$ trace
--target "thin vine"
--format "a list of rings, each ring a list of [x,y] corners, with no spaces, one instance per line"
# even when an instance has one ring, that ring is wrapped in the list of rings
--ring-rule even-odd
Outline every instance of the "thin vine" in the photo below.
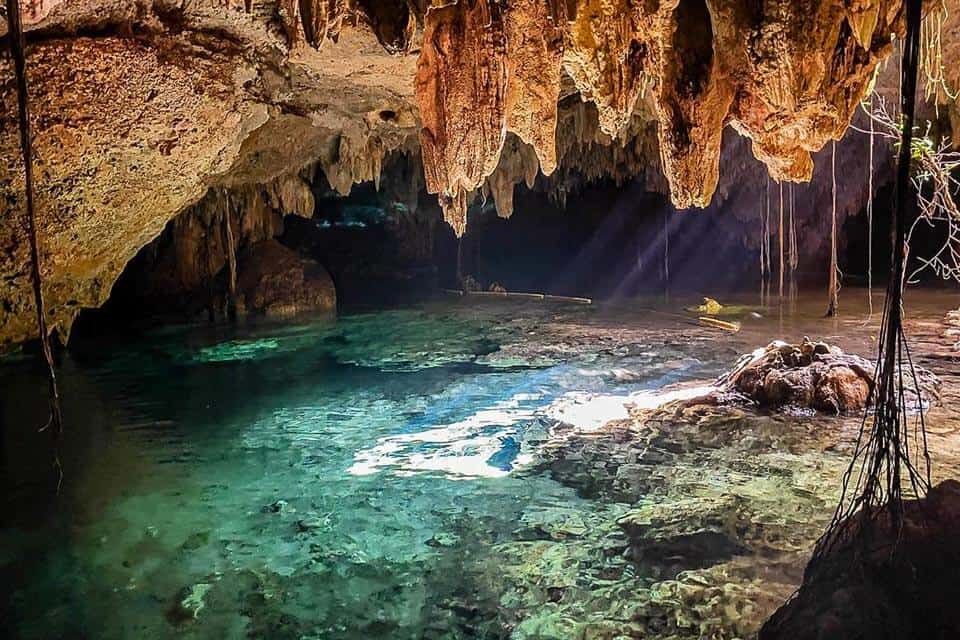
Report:
[[[937,109],[939,104],[948,100],[956,100],[960,94],[957,90],[951,88],[946,78],[943,53],[942,36],[943,25],[949,17],[949,11],[945,0],[936,0],[928,11],[922,23],[921,30],[921,45],[919,55],[919,67],[924,80],[924,91],[925,99]]]
[[[779,185],[779,220],[778,229],[779,251],[779,298],[782,300],[784,296],[785,260],[784,214],[784,198],[783,185],[781,181]]]
[[[873,96],[871,93],[868,113],[870,126],[869,139],[868,182],[867,214],[868,222],[868,264],[867,271],[869,316],[872,318],[874,312],[873,303],[873,217],[874,211],[873,207],[874,191],[874,155],[875,129],[873,117]]]
[[[30,121],[24,35],[22,26],[19,0],[6,0],[8,32],[16,79],[21,152],[24,168],[27,233],[30,247],[31,275],[38,334],[47,371],[49,412],[48,422],[40,431],[49,431],[53,439],[53,464],[57,474],[57,490],[59,491],[63,476],[63,470],[59,452],[63,433],[61,403],[44,302],[41,264],[34,202],[32,134]]]
[[[954,175],[960,168],[960,152],[953,151],[951,142],[947,137],[935,142],[931,137],[930,123],[922,133],[917,127],[913,127],[910,153],[914,168],[910,176],[913,191],[916,195],[917,213],[906,234],[908,251],[915,230],[922,225],[933,227],[938,224],[946,227],[941,246],[930,256],[912,256],[918,266],[907,275],[906,283],[915,284],[922,272],[927,271],[942,279],[960,282],[960,208],[957,203],[957,198],[960,193],[960,181]],[[894,145],[900,145],[901,127],[884,99],[879,95],[870,112],[870,131]]]
[[[838,254],[837,225],[837,192],[836,169],[836,141],[832,143],[831,160],[832,197],[831,220],[831,250],[828,307],[826,317],[835,317],[839,311],[839,290],[840,286],[839,279]]]

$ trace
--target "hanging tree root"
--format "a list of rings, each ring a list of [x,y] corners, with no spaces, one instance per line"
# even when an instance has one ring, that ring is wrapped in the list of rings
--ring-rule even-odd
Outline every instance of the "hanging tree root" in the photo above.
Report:
[[[831,160],[832,197],[831,220],[831,251],[828,306],[826,316],[833,317],[839,313],[839,292],[840,284],[839,279],[837,233],[837,192],[836,169],[836,141],[832,143]]]
[[[916,413],[913,426],[905,401],[907,377],[915,388],[919,387],[903,328],[902,304],[905,269],[909,204],[916,196],[911,179],[912,142],[920,40],[921,0],[908,0],[908,30],[903,49],[902,82],[902,126],[898,163],[895,204],[892,221],[893,261],[879,342],[879,355],[876,367],[875,411],[872,424],[868,430],[868,416],[864,416],[863,427],[854,452],[854,458],[845,477],[843,497],[833,523],[818,545],[811,563],[814,567],[830,549],[841,522],[859,511],[870,517],[883,510],[888,511],[895,527],[902,515],[903,493],[905,489],[919,498],[930,487],[930,473],[922,410]],[[858,476],[852,490],[849,483],[855,472]]]
[[[229,195],[225,194],[228,206],[224,209],[223,213],[225,244],[228,262],[228,287],[227,314],[228,320],[233,321],[237,320],[237,311],[238,307],[237,300],[237,254],[235,241],[231,223],[231,219],[233,208],[230,204]]]
[[[16,79],[21,149],[24,167],[27,232],[30,247],[31,273],[38,332],[48,376],[49,418],[46,425],[40,431],[49,431],[53,439],[53,460],[58,479],[58,492],[63,475],[59,452],[63,428],[60,398],[44,303],[38,238],[34,205],[32,145],[27,82],[25,63],[25,41],[22,28],[19,0],[6,0],[8,34]]]
[[[906,256],[909,203],[916,198],[911,177],[913,127],[919,60],[922,0],[906,0],[907,28],[901,71],[901,118],[895,204],[892,217],[893,257],[879,343],[879,355],[875,370],[874,414],[864,416],[850,465],[844,477],[842,496],[831,523],[816,546],[797,597],[779,610],[762,629],[759,638],[839,638],[960,637],[960,619],[954,605],[960,594],[955,576],[960,560],[955,541],[960,531],[960,485],[948,482],[931,492],[930,471],[922,404],[915,413],[908,410],[907,385],[919,386],[903,327],[902,302]],[[842,601],[843,615],[833,613]]]

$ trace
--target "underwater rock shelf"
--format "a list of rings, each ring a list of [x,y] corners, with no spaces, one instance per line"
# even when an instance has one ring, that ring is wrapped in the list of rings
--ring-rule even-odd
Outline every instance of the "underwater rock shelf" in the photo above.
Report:
[[[833,514],[858,418],[817,412],[761,411],[751,403],[672,402],[674,385],[698,385],[723,373],[756,338],[780,330],[776,317],[753,318],[744,332],[727,335],[690,323],[691,316],[611,306],[484,298],[482,305],[432,299],[420,307],[342,314],[336,322],[241,324],[233,328],[196,325],[156,329],[138,340],[69,355],[60,380],[71,392],[67,420],[75,426],[63,454],[67,479],[58,506],[70,529],[37,525],[30,514],[45,501],[22,491],[11,493],[21,526],[0,527],[0,546],[9,551],[11,628],[41,637],[122,637],[423,638],[427,640],[615,638],[689,640],[754,637],[764,620],[798,588],[810,549]],[[40,447],[38,467],[48,472],[47,450],[35,433],[41,390],[29,361],[3,362],[2,417],[22,440]],[[948,407],[932,406],[928,422],[938,478],[960,474],[960,423]],[[857,319],[838,341],[849,353],[869,343],[870,328]],[[944,327],[940,310],[929,324],[939,335]],[[24,447],[10,470],[35,454]],[[820,317],[804,333],[825,328]]]

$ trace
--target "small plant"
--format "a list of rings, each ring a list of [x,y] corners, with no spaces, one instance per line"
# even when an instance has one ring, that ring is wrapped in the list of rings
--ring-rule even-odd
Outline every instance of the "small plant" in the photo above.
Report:
[[[932,227],[939,224],[945,225],[946,231],[941,245],[930,257],[914,256],[920,265],[907,275],[907,283],[916,283],[919,275],[928,270],[942,279],[960,282],[960,209],[957,204],[960,186],[956,173],[960,167],[960,152],[951,150],[951,141],[945,138],[936,140],[932,132],[932,125],[928,122],[923,129],[917,126],[913,127],[914,137],[910,146],[912,163],[911,179],[916,197],[918,214],[910,226],[907,237],[907,251],[914,232],[922,223]],[[893,148],[899,152],[902,129],[901,119],[892,115],[885,100],[876,95],[871,109],[865,105],[864,109],[873,122],[875,134],[891,142]]]

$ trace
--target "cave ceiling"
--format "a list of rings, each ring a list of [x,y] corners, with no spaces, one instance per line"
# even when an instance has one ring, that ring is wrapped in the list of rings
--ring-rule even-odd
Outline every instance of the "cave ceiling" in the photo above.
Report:
[[[903,26],[902,4],[894,0],[34,0],[24,2],[36,159],[38,221],[51,323],[66,332],[79,309],[102,304],[125,264],[176,215],[201,199],[209,189],[305,179],[320,171],[334,190],[347,195],[356,182],[379,181],[385,158],[398,152],[422,160],[426,190],[438,197],[445,218],[459,235],[466,229],[466,208],[475,196],[491,194],[501,215],[510,215],[514,185],[548,175],[559,192],[571,175],[647,176],[648,185],[669,194],[677,209],[708,206],[719,182],[722,133],[728,126],[750,141],[752,152],[776,181],[803,182],[813,175],[812,154],[842,136]],[[0,343],[20,342],[33,334],[27,251],[22,229],[23,177],[17,145],[15,88],[10,60],[0,57],[0,187],[4,209],[0,232]],[[957,54],[959,6],[944,28],[944,55]]]

